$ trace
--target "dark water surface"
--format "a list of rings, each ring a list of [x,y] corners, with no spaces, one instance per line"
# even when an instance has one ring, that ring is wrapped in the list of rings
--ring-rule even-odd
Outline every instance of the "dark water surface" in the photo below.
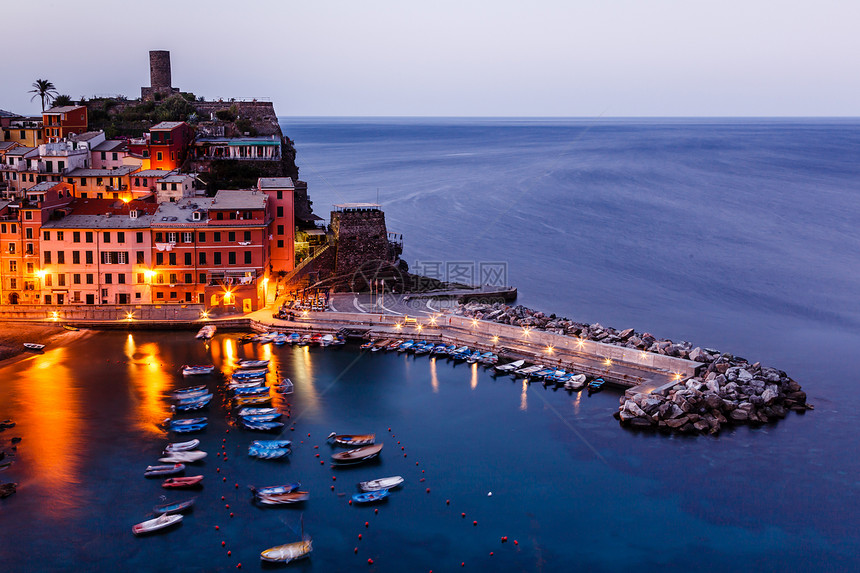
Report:
[[[18,494],[0,502],[0,560],[8,570],[194,570],[259,569],[259,550],[298,538],[300,512],[316,549],[309,563],[290,565],[295,570],[437,571],[472,570],[528,571],[857,570],[860,535],[856,351],[860,344],[860,240],[856,231],[860,185],[860,123],[853,121],[777,121],[373,120],[283,119],[284,131],[297,142],[298,160],[318,213],[325,215],[332,203],[377,200],[377,190],[391,230],[405,233],[405,259],[414,267],[445,262],[506,262],[523,304],[582,320],[720,348],[785,370],[802,384],[817,410],[766,427],[726,430],[717,437],[682,438],[623,431],[611,417],[619,395],[609,390],[591,397],[530,387],[461,364],[388,354],[363,356],[355,349],[265,349],[219,334],[208,350],[189,333],[103,333],[84,336],[74,343],[0,368],[0,418],[13,417],[20,424],[0,436],[23,435],[17,463],[0,477],[22,483]],[[183,384],[177,366],[210,359],[227,370],[235,357],[268,355],[297,385],[292,401],[294,452],[288,463],[251,460],[244,453],[255,433],[227,429],[225,409],[213,403],[201,448],[211,453],[199,471],[207,477],[196,508],[176,531],[140,540],[129,532],[163,493],[157,481],[141,477],[167,440],[154,424],[167,415],[164,391]],[[331,453],[323,437],[334,432],[376,432],[386,444],[379,465],[336,471],[318,462]],[[244,486],[300,480],[312,494],[304,509],[256,509]],[[337,493],[353,493],[356,481],[399,473],[408,481],[379,511],[349,506]],[[213,455],[226,438],[227,462]]]

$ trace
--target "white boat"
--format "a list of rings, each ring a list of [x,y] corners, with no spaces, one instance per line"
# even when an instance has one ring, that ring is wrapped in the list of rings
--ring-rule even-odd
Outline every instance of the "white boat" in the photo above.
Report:
[[[165,448],[165,452],[172,452],[187,451],[192,450],[197,447],[200,443],[200,439],[192,439],[192,440],[184,442],[169,443]]]
[[[276,389],[279,393],[284,394],[292,394],[294,390],[294,385],[289,378],[282,379],[280,385]]]
[[[326,334],[321,337],[320,342],[320,346],[330,346],[334,341],[334,337],[330,334]]]
[[[566,389],[577,391],[585,387],[586,383],[586,376],[583,374],[579,374],[572,377],[564,383],[565,390]]]
[[[213,365],[184,365],[182,368],[182,374],[185,376],[200,375],[204,375],[209,374],[213,372],[215,368]]]
[[[196,336],[197,339],[203,339],[205,340],[210,339],[213,337],[216,330],[216,325],[206,325],[199,330]]]
[[[267,549],[261,552],[261,560],[267,562],[272,562],[287,563],[308,557],[312,551],[312,541],[308,538],[307,540],[281,545]]]
[[[139,535],[163,529],[178,523],[182,521],[184,515],[178,514],[164,514],[156,518],[139,523],[133,526],[132,530],[135,535]]]
[[[401,476],[393,476],[361,482],[358,483],[358,488],[363,492],[369,492],[395,488],[404,482],[404,478]]]
[[[239,417],[258,415],[274,414],[280,412],[275,408],[268,407],[260,408],[252,408],[247,407],[240,409],[237,413]]]
[[[268,367],[270,360],[260,360],[246,359],[244,360],[240,360],[237,364],[238,368],[243,369],[252,369],[263,368]]]
[[[522,368],[525,363],[525,360],[518,360],[513,362],[495,366],[495,370],[499,372],[509,372],[517,369]]]
[[[42,350],[46,347],[45,346],[44,344],[35,343],[31,343],[27,342],[29,343],[23,343],[23,346],[29,349],[34,350]]]
[[[196,450],[189,451],[181,451],[169,452],[166,457],[159,458],[159,461],[165,463],[193,463],[202,460],[207,456],[207,452]]]
[[[518,377],[528,377],[532,374],[544,369],[544,367],[540,365],[534,365],[518,369],[513,374]]]

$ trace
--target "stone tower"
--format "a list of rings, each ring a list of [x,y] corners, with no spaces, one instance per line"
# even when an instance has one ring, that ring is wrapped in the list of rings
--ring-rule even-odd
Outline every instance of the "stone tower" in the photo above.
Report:
[[[161,98],[166,97],[174,93],[178,93],[179,89],[171,86],[172,82],[171,73],[170,52],[165,50],[155,50],[149,52],[150,62],[150,73],[151,83],[150,87],[141,87],[141,99],[148,100],[156,99],[157,96]]]

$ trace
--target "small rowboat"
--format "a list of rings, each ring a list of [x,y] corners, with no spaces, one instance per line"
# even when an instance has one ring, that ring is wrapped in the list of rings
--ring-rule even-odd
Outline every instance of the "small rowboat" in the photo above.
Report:
[[[303,502],[309,499],[309,492],[305,491],[293,491],[288,493],[265,495],[257,495],[255,500],[259,503],[265,505],[281,505],[298,503]]]
[[[233,380],[247,379],[265,377],[268,372],[267,368],[263,369],[259,369],[239,370],[233,372],[232,376]]]
[[[360,349],[364,350],[369,349],[374,346],[374,345],[376,341],[369,341],[360,345]]]
[[[164,465],[148,466],[145,471],[144,476],[147,477],[156,477],[170,475],[174,475],[183,472],[185,469],[185,465],[181,463],[176,463],[172,465]]]
[[[331,455],[333,462],[340,464],[354,464],[369,460],[378,456],[383,447],[383,443],[367,446]]]
[[[156,518],[139,523],[133,526],[132,530],[135,535],[140,535],[163,529],[175,525],[182,521],[183,517],[181,514],[176,514],[172,515],[164,514]]]
[[[227,385],[229,390],[235,390],[241,388],[258,388],[264,385],[265,381],[265,377],[260,377],[262,378],[256,379],[237,381],[233,381]]]
[[[28,349],[36,351],[40,351],[44,349],[45,345],[44,344],[32,343],[23,343],[23,346]]]
[[[179,398],[175,399],[176,403],[175,405],[177,409],[182,410],[182,406],[184,406],[201,403],[204,405],[208,403],[212,399],[213,395],[212,393],[208,393],[197,396],[191,396]]]
[[[270,360],[242,360],[237,363],[237,366],[241,369],[250,369],[267,368],[269,364]]]
[[[251,445],[259,448],[268,449],[275,449],[288,448],[292,445],[290,440],[254,440]]]
[[[249,489],[256,495],[272,495],[292,492],[298,489],[302,485],[298,482],[292,482],[294,483],[272,486],[266,486],[258,488],[254,486],[249,486]]]
[[[497,372],[508,372],[522,368],[525,363],[525,360],[519,360],[512,362],[501,365],[497,365],[494,367]]]
[[[195,476],[181,477],[169,478],[163,481],[162,486],[164,488],[185,488],[196,487],[200,485],[203,479],[203,475],[197,475]]]
[[[349,447],[364,446],[374,444],[375,440],[375,434],[357,435],[338,435],[333,431],[327,438],[327,440],[332,440],[336,444]]]
[[[267,431],[278,430],[284,426],[283,422],[271,421],[252,422],[241,419],[241,422],[244,428],[251,430],[263,431]]]
[[[196,336],[197,339],[201,339],[206,340],[210,339],[213,337],[216,330],[216,326],[212,325],[208,325],[201,328],[198,332]]]
[[[170,452],[187,451],[195,449],[200,443],[200,440],[196,439],[192,439],[192,440],[184,442],[169,443],[166,447],[164,451],[166,452]]]
[[[233,388],[234,397],[247,396],[265,395],[269,393],[269,386],[254,386],[256,387],[240,388]]]
[[[158,514],[168,514],[179,513],[192,507],[196,501],[196,497],[187,500],[160,505],[154,507],[153,511]]]
[[[371,348],[370,347],[371,352],[376,352],[384,350],[391,345],[392,341],[386,340],[381,340],[373,344]]]
[[[597,378],[593,380],[588,384],[588,389],[590,393],[601,391],[606,381],[602,378]]]
[[[287,563],[308,557],[312,551],[312,541],[308,538],[307,540],[276,546],[265,550],[261,552],[261,560],[267,562],[272,562]]]
[[[207,452],[196,450],[191,451],[184,451],[170,452],[165,457],[159,458],[159,461],[165,463],[194,463],[202,460],[207,456]]]
[[[271,402],[271,397],[268,393],[264,395],[254,396],[239,396],[233,399],[236,406],[257,405],[265,404]]]
[[[578,391],[582,389],[586,384],[586,376],[583,374],[577,374],[568,379],[564,384],[564,388],[570,390],[574,391]]]
[[[174,426],[170,426],[168,430],[178,433],[191,433],[201,431],[207,427],[208,422],[201,422],[203,423],[190,424],[186,425]]]
[[[275,388],[279,393],[287,395],[292,394],[294,390],[294,385],[289,378],[285,378],[281,380],[280,385]]]
[[[180,402],[186,400],[190,401],[203,396],[209,394],[208,389],[204,388],[199,390],[191,391],[179,394],[175,393],[172,396],[173,399]]]
[[[207,422],[207,417],[199,417],[193,418],[176,420],[166,419],[165,422],[171,426],[178,427],[188,425],[193,425]]]
[[[66,324],[62,326],[65,330],[72,331],[79,331],[79,328],[71,325]]]
[[[283,415],[279,412],[267,414],[263,414],[245,415],[240,417],[243,422],[249,422],[253,423],[260,422],[267,422],[276,420]]]
[[[182,374],[185,376],[200,375],[204,375],[209,374],[213,372],[215,367],[212,365],[184,365],[182,368]]]
[[[194,411],[199,410],[205,408],[212,399],[212,395],[210,393],[208,396],[204,396],[186,403],[180,404],[175,406],[174,409],[177,411],[187,412],[188,411]]]
[[[242,408],[236,413],[240,416],[262,415],[267,414],[274,414],[280,412],[275,408],[270,407],[266,408]]]
[[[292,450],[285,448],[263,448],[252,445],[249,446],[248,455],[251,457],[255,457],[259,459],[280,459],[290,454]]]
[[[177,398],[184,397],[188,397],[188,395],[198,393],[202,391],[206,394],[206,385],[196,385],[177,389],[173,391],[173,396]]]
[[[10,496],[16,492],[18,484],[14,482],[8,482],[0,484],[0,498],[5,498]]]
[[[360,504],[377,502],[389,497],[389,489],[382,489],[363,493],[353,494],[352,499],[353,503]]]
[[[378,491],[384,489],[389,490],[397,487],[404,482],[404,478],[400,476],[392,476],[374,480],[359,482],[357,487],[363,492],[367,492]]]

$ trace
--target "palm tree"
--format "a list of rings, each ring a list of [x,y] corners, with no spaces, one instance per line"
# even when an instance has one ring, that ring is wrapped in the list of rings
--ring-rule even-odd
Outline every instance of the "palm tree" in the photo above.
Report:
[[[52,107],[67,106],[74,105],[74,102],[69,95],[65,94],[61,94],[56,96],[51,104]]]
[[[58,93],[53,83],[47,80],[39,79],[32,84],[33,90],[31,90],[27,93],[35,93],[31,98],[31,102],[38,97],[41,99],[42,110],[44,113],[46,101],[53,95],[57,95]]]

